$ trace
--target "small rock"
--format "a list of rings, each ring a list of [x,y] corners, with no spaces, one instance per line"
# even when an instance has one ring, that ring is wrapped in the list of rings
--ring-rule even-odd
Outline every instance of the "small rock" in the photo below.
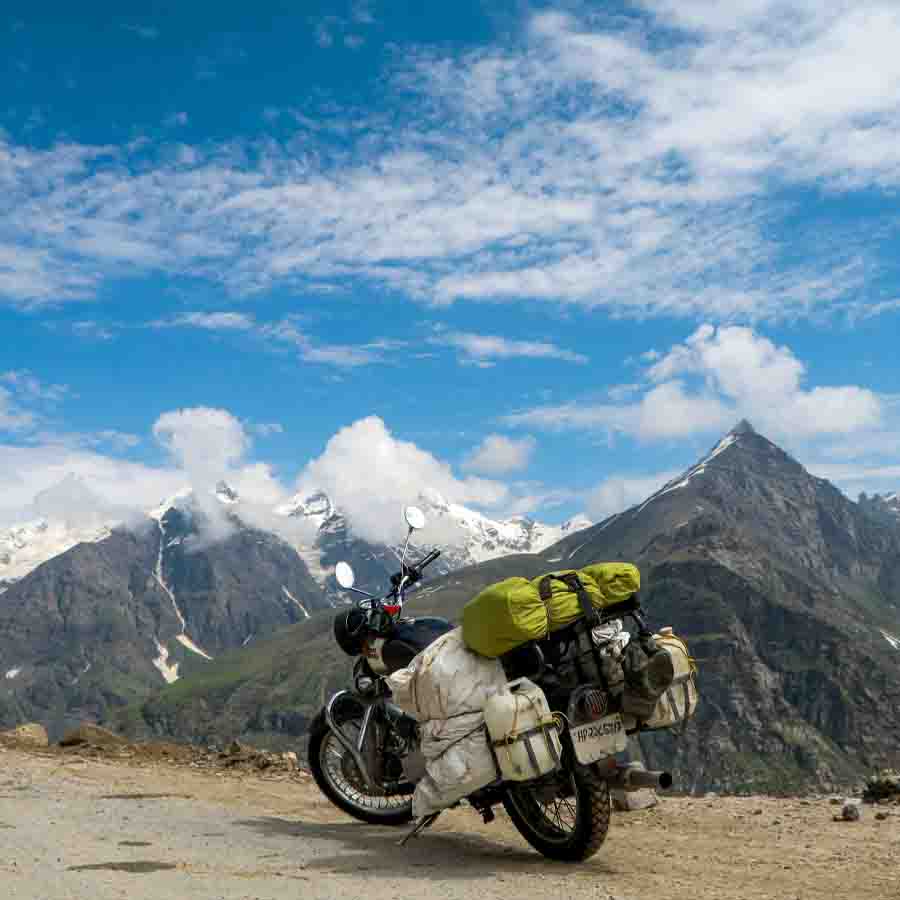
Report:
[[[282,758],[289,768],[297,769],[299,765],[298,757],[296,753],[292,751],[282,753]]]
[[[887,820],[890,816],[890,814],[882,811],[875,814],[875,820],[882,821]]]
[[[614,809],[618,811],[638,811],[655,807],[659,802],[658,795],[651,789],[647,788],[634,791],[626,791],[619,789],[612,789],[611,794]]]
[[[49,747],[49,741],[47,733],[45,729],[42,725],[35,723],[27,723],[12,730],[4,732],[0,737],[7,738],[16,743],[33,747]]]
[[[763,810],[761,809],[755,809],[752,814],[752,815],[757,816],[759,816],[763,814]]]
[[[842,805],[844,802],[844,798],[833,797],[828,801],[832,805]]]
[[[860,820],[861,816],[860,806],[858,802],[848,801],[843,806],[840,819],[844,821],[856,821]]]

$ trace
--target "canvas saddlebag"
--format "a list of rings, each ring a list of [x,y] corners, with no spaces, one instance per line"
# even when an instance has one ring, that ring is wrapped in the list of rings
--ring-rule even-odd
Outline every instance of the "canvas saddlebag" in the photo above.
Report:
[[[638,568],[630,563],[595,563],[580,570],[565,570],[546,574],[530,581],[523,578],[510,578],[487,587],[468,603],[463,610],[463,639],[468,647],[483,656],[497,658],[530,641],[540,640],[590,614],[626,600],[641,588]]]
[[[687,722],[696,712],[699,701],[699,694],[696,682],[697,668],[696,661],[691,657],[685,642],[673,633],[672,628],[664,628],[652,637],[659,649],[668,653],[673,663],[674,677],[671,684],[658,699],[651,713],[641,724],[642,730],[655,730],[667,728],[684,730]]]

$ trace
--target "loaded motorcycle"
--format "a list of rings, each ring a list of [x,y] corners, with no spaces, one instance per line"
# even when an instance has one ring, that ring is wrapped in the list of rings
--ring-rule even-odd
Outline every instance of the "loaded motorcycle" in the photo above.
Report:
[[[416,720],[394,703],[386,678],[411,663],[425,648],[455,628],[448,620],[430,616],[406,619],[402,614],[406,592],[422,580],[424,569],[441,555],[436,548],[417,563],[406,562],[411,534],[426,524],[423,513],[413,506],[404,510],[408,530],[398,572],[390,577],[391,589],[381,598],[356,588],[354,574],[348,563],[337,563],[335,575],[340,587],[362,596],[351,608],[337,614],[334,624],[335,637],[342,650],[355,659],[352,688],[335,693],[311,724],[308,753],[310,768],[319,788],[334,805],[365,823],[400,826],[413,821],[412,798],[417,783],[427,773]],[[642,767],[617,761],[627,743],[626,733],[636,730],[634,720],[612,708],[608,682],[580,666],[569,666],[570,656],[560,650],[565,633],[540,647],[536,643],[502,662],[509,678],[526,675],[545,691],[559,726],[561,752],[552,772],[530,780],[511,781],[500,778],[464,798],[488,823],[494,819],[493,807],[502,805],[520,834],[539,852],[554,860],[577,862],[592,856],[606,839],[611,813],[610,789],[668,788],[673,781],[668,773],[645,771]],[[642,636],[648,635],[636,597],[599,611],[590,610],[593,627],[630,615]],[[439,813],[420,818],[403,842],[431,824]]]

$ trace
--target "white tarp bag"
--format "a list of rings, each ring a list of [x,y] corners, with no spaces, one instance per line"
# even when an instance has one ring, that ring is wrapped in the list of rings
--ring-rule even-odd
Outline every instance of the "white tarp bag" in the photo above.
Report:
[[[462,628],[457,628],[440,638],[415,657],[409,666],[388,676],[387,681],[396,704],[420,723],[421,748],[426,760],[426,775],[417,783],[413,798],[413,815],[420,817],[445,808],[496,779],[498,773],[484,725],[483,708],[488,699],[506,688],[506,677],[499,660],[482,657],[469,650],[462,641]]]

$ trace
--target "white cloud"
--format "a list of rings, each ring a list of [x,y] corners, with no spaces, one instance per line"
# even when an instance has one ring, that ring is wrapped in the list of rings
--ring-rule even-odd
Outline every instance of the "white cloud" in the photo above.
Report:
[[[0,384],[0,431],[14,432],[22,432],[30,430],[36,425],[37,420],[34,414],[20,407],[13,397],[13,393]]]
[[[241,460],[249,448],[250,441],[240,421],[225,410],[206,407],[193,407],[165,413],[159,417],[153,427],[154,435],[185,471],[192,475],[191,481],[196,484],[205,479],[211,487],[228,473],[233,464]]]
[[[9,522],[22,521],[37,495],[58,485],[71,475],[79,479],[108,507],[149,509],[184,486],[184,474],[173,468],[157,468],[115,458],[66,444],[49,443],[25,447],[0,445],[0,504],[4,510],[0,517]]]
[[[0,374],[0,431],[21,435],[30,433],[46,421],[44,410],[59,403],[69,391],[68,386],[43,382],[27,370],[11,370]]]
[[[652,474],[640,475],[617,474],[608,476],[591,491],[587,499],[586,512],[589,517],[598,522],[609,516],[620,512],[644,500],[678,475],[677,471],[667,471]]]
[[[280,434],[284,433],[284,427],[279,423],[248,423],[246,427],[251,433],[264,438],[269,437],[275,434]]]
[[[362,538],[374,541],[400,540],[406,532],[400,511],[404,505],[416,502],[423,490],[435,490],[450,502],[492,506],[504,501],[508,490],[497,482],[474,478],[458,479],[449,466],[413,443],[396,439],[379,417],[370,416],[340,430],[328,442],[323,453],[306,466],[298,482],[299,491],[324,490],[348,516],[356,533]]]
[[[255,329],[256,324],[252,316],[246,314],[231,312],[214,312],[210,313],[192,312],[179,315],[167,320],[158,320],[150,324],[152,327],[159,328],[191,327],[214,331],[246,331]]]
[[[138,446],[141,442],[141,438],[134,434],[111,429],[104,429],[89,435],[84,436],[82,442],[88,446],[108,446],[117,451],[122,452]]]
[[[736,326],[718,327],[703,325],[682,344],[675,345],[646,370],[647,382],[638,400],[616,404],[572,403],[560,406],[544,406],[506,417],[507,424],[558,430],[573,429],[619,432],[648,440],[681,437],[719,431],[741,418],[748,418],[762,432],[773,437],[802,438],[860,432],[881,425],[883,402],[873,391],[856,385],[803,387],[807,369],[788,347],[780,347],[748,328]]]
[[[47,384],[35,376],[28,370],[12,370],[0,374],[0,381],[8,385],[22,397],[38,401],[48,401],[52,403],[59,402],[70,391],[67,385]]]
[[[130,32],[145,40],[154,40],[159,37],[159,30],[152,26],[132,24],[124,24],[120,26],[122,30]]]
[[[514,340],[498,336],[456,331],[439,331],[437,335],[429,338],[429,343],[458,349],[463,354],[462,362],[485,366],[492,365],[494,360],[502,359],[523,358],[552,359],[583,364],[588,362],[588,357],[546,342]]]
[[[279,284],[317,290],[370,281],[424,301],[533,299],[607,308],[622,314],[701,315],[712,320],[797,317],[837,307],[866,278],[867,305],[891,303],[871,282],[889,242],[870,238],[893,224],[855,218],[852,232],[831,216],[826,234],[810,205],[806,236],[789,220],[791,191],[798,186],[840,195],[863,189],[889,194],[900,181],[900,110],[895,83],[900,79],[900,9],[881,0],[831,4],[826,10],[808,0],[741,1],[733,19],[693,1],[647,4],[651,15],[640,23],[543,13],[531,16],[521,42],[451,56],[407,48],[386,76],[390,111],[380,116],[348,110],[319,132],[299,124],[298,141],[172,147],[140,143],[117,147],[89,147],[62,142],[43,151],[0,139],[0,293],[13,303],[35,305],[91,298],[105,279],[153,271],[211,279],[237,294],[254,294]],[[347,20],[319,22],[330,41],[346,33]],[[343,133],[338,152],[330,136]]]
[[[381,351],[384,347],[377,345],[341,345],[319,344],[300,329],[294,319],[287,318],[278,322],[259,325],[256,333],[263,338],[276,342],[293,346],[298,352],[300,359],[306,362],[351,369],[380,362],[383,358]]]
[[[154,328],[195,328],[216,332],[248,333],[271,344],[292,346],[297,350],[299,358],[305,362],[349,369],[382,362],[383,351],[405,346],[402,342],[382,340],[362,345],[319,344],[300,328],[297,317],[291,316],[275,322],[259,322],[250,314],[220,311],[211,313],[191,312],[168,319],[154,321],[148,324]]]
[[[193,407],[165,413],[154,424],[153,433],[172,456],[182,474],[183,483],[187,483],[193,491],[194,502],[203,515],[196,523],[199,535],[191,542],[194,549],[229,538],[237,526],[230,513],[215,497],[215,489],[219,482],[224,482],[237,492],[239,504],[234,510],[242,521],[252,526],[275,532],[290,541],[309,539],[306,523],[286,519],[274,513],[274,508],[288,499],[290,494],[273,472],[271,466],[263,462],[248,462],[246,458],[252,443],[248,430],[235,416],[223,408]]]
[[[463,463],[464,469],[489,475],[500,475],[527,468],[536,444],[534,438],[527,436],[519,440],[496,434],[490,434],[477,446]]]

